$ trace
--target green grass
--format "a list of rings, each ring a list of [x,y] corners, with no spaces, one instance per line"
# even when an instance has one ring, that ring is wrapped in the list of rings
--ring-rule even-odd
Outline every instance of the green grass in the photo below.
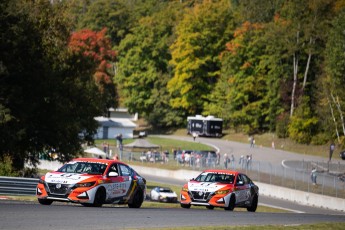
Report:
[[[176,151],[179,147],[181,150],[213,150],[213,148],[207,145],[196,142],[184,141],[171,139],[155,137],[147,137],[146,140],[151,143],[160,146],[159,152],[160,151],[164,150],[168,150],[171,154],[174,148]],[[105,143],[109,144],[110,147],[115,147],[116,145],[116,140],[112,139],[107,139],[109,140],[96,140],[95,142],[96,146],[97,146],[102,149],[102,144]],[[135,139],[124,139],[123,141],[123,145],[125,145],[131,143],[135,141]],[[132,151],[144,151],[141,149],[135,149]]]

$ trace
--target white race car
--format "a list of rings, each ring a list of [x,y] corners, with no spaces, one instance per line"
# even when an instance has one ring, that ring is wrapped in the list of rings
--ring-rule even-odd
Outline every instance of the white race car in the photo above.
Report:
[[[150,195],[151,200],[154,201],[174,203],[178,202],[177,201],[177,194],[169,188],[165,187],[156,187],[152,189]]]
[[[126,204],[131,208],[140,208],[146,195],[146,180],[137,173],[134,169],[122,162],[114,160],[87,158],[78,158],[67,163],[56,171],[47,173],[46,175],[41,177],[37,186],[36,193],[39,203],[43,205],[50,205],[54,201],[58,201],[79,203],[85,206],[94,206],[99,207],[103,204]]]

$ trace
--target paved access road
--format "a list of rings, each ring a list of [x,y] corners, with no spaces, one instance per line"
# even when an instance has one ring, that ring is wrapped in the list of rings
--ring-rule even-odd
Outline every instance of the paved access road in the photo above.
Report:
[[[68,229],[80,230],[91,229],[126,229],[175,227],[190,226],[206,226],[257,225],[290,225],[329,222],[345,222],[344,215],[300,214],[302,213],[252,213],[235,210],[231,212],[220,209],[210,210],[205,209],[159,208],[149,208],[131,209],[126,206],[122,207],[109,205],[105,205],[101,208],[89,208],[74,204],[58,203],[54,203],[50,206],[44,206],[34,202],[4,201],[0,201],[0,229],[13,230],[38,230],[57,229],[61,230]]]

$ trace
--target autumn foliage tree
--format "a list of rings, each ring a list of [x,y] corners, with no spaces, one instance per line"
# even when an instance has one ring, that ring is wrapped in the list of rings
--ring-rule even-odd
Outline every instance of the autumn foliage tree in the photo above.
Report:
[[[85,59],[83,60],[95,69],[93,75],[95,83],[98,85],[100,92],[106,96],[113,96],[105,98],[111,99],[107,103],[107,107],[115,106],[116,104],[113,99],[116,93],[112,78],[113,72],[113,63],[116,58],[116,52],[112,49],[111,42],[110,38],[106,36],[107,31],[106,27],[100,31],[94,31],[87,29],[85,29],[72,33],[68,45],[71,51],[75,55],[77,62],[81,62],[81,59]]]

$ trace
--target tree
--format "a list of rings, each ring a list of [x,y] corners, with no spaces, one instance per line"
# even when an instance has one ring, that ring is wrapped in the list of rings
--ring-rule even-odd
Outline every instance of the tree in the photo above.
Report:
[[[344,77],[345,69],[345,36],[343,30],[345,23],[345,11],[343,7],[339,9],[338,17],[337,15],[332,22],[332,27],[330,30],[325,50],[325,75],[319,82],[321,95],[320,93],[320,116],[326,117],[330,119],[324,119],[324,122],[328,121],[324,127],[330,132],[333,137],[338,139],[338,143],[344,146],[345,140],[344,136],[345,132],[344,114],[345,103],[345,94],[341,86],[345,85],[345,75]]]
[[[133,29],[133,34],[129,34],[120,44],[119,54],[118,75],[115,76],[115,80],[119,85],[121,93],[121,98],[125,98],[123,102],[130,112],[137,112],[143,117],[147,119],[150,124],[156,127],[177,125],[175,124],[181,124],[181,113],[177,110],[172,110],[169,104],[170,97],[166,87],[172,71],[168,68],[168,63],[171,58],[169,51],[169,47],[172,41],[173,29],[178,18],[178,6],[170,6],[167,4],[165,9],[159,12],[141,19],[138,26]]]
[[[261,43],[260,38],[264,32],[262,24],[246,22],[234,32],[234,39],[226,44],[226,49],[222,55],[222,75],[216,86],[215,94],[214,98],[217,98],[212,104],[217,106],[221,112],[219,115],[230,122],[231,126],[237,128],[242,127],[245,132],[250,133],[261,130],[265,127],[265,120],[268,113],[266,108],[268,108],[267,88],[267,84],[265,76],[266,70],[261,63],[261,58],[264,53],[264,43]],[[225,95],[218,101],[217,95]],[[211,110],[209,112],[218,112]]]
[[[309,96],[313,104],[313,87],[307,87],[312,86],[311,82],[315,80],[315,76],[318,71],[316,64],[320,56],[321,51],[319,47],[323,47],[325,40],[325,35],[324,31],[327,30],[327,24],[333,13],[330,9],[335,2],[331,0],[319,0],[315,1],[307,0],[302,1],[289,1],[284,4],[281,10],[281,18],[276,20],[281,22],[280,24],[285,27],[286,31],[285,45],[288,57],[292,58],[292,84],[291,93],[290,116],[292,116],[299,100],[299,96]]]
[[[104,99],[100,94],[99,88],[92,77],[96,70],[95,65],[76,55],[72,54],[68,48],[68,42],[73,26],[67,12],[66,5],[62,2],[39,1],[7,0],[0,3],[0,17],[2,21],[0,50],[2,49],[0,79],[0,105],[1,110],[0,135],[0,158],[8,154],[13,161],[13,166],[16,171],[22,170],[25,161],[36,165],[41,154],[54,151],[58,154],[58,158],[62,163],[82,153],[81,144],[92,141],[98,125],[94,118],[102,113],[105,107]]]
[[[202,112],[206,103],[208,103],[210,94],[220,74],[220,65],[219,54],[224,48],[225,43],[231,36],[232,23],[233,21],[229,1],[205,1],[196,5],[191,9],[187,9],[182,20],[177,27],[176,32],[177,38],[170,48],[172,55],[171,65],[174,67],[174,76],[169,82],[167,87],[172,98],[170,102],[172,108],[185,110],[189,114],[198,114]]]
[[[134,23],[131,19],[131,13],[130,9],[125,1],[119,0],[96,0],[89,3],[77,1],[71,1],[71,10],[76,12],[74,15],[78,16],[77,23],[77,28],[80,30],[84,29],[88,29],[96,31],[100,31],[104,28],[108,28],[108,32],[110,36],[113,45],[118,46],[121,40],[128,34],[130,29]]]
[[[77,62],[87,62],[95,69],[94,78],[95,83],[98,85],[100,93],[104,95],[104,100],[110,99],[106,103],[106,108],[104,108],[105,113],[108,108],[117,106],[114,99],[116,95],[115,88],[113,81],[113,63],[116,57],[116,52],[112,48],[110,39],[106,37],[107,29],[105,28],[98,32],[86,29],[79,31],[73,32],[70,38],[68,45],[71,51],[75,56],[84,59],[82,60],[77,60]]]
[[[288,125],[289,134],[290,138],[295,141],[299,143],[305,144],[309,144],[311,141],[313,136],[316,132],[317,125],[318,121],[317,117],[314,116],[312,111],[311,110],[311,106],[307,103],[309,103],[309,99],[305,96],[301,98],[303,100],[300,104],[300,106],[296,109],[296,113],[291,117],[289,127]]]

